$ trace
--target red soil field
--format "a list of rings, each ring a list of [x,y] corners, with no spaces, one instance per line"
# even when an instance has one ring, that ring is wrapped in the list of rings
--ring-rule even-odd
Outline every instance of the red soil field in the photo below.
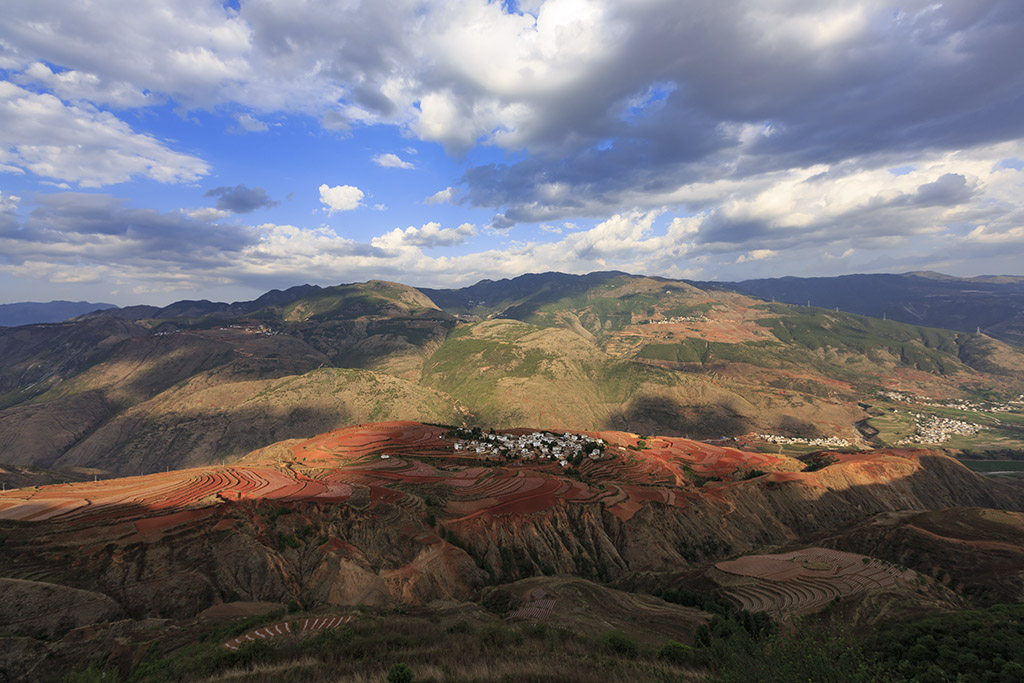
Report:
[[[724,485],[694,486],[694,476],[739,480],[752,470],[769,472],[768,478],[780,480],[815,476],[793,472],[803,464],[784,456],[748,452],[679,438],[650,437],[642,447],[638,435],[621,432],[591,432],[583,435],[607,442],[600,459],[583,458],[578,477],[568,475],[554,460],[533,460],[496,463],[493,457],[482,464],[475,452],[455,451],[443,428],[411,422],[387,422],[335,430],[291,446],[287,456],[260,460],[261,450],[234,465],[198,468],[106,481],[69,484],[13,490],[0,494],[0,519],[25,521],[60,520],[133,524],[132,533],[149,536],[201,517],[204,509],[252,500],[305,501],[342,505],[358,494],[361,506],[368,501],[370,508],[392,504],[421,505],[406,486],[427,486],[444,505],[443,514],[450,522],[485,515],[526,515],[540,513],[557,505],[602,501],[612,513],[626,521],[645,505],[658,504],[683,507],[699,496],[722,497]],[[839,456],[871,468],[873,454]],[[521,434],[532,430],[510,430],[504,433]]]

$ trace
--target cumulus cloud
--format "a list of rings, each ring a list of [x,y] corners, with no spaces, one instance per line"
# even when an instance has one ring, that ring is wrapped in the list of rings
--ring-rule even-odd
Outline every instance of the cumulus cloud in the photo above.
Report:
[[[16,209],[20,201],[20,197],[5,193],[0,189],[0,211],[12,211]]]
[[[229,211],[210,207],[202,207],[195,209],[181,211],[191,218],[201,221],[211,222],[225,218],[233,214]]]
[[[424,201],[425,204],[432,205],[451,202],[455,195],[455,190],[450,186],[444,189],[439,191],[428,197]]]
[[[24,221],[15,214],[25,206],[4,194],[0,214],[0,272],[28,281],[81,277],[91,282],[113,282],[138,293],[169,291],[199,291],[212,287],[245,286],[258,290],[304,282],[336,283],[339,272],[348,280],[384,278],[427,286],[458,286],[486,278],[513,277],[524,272],[555,270],[577,273],[611,269],[684,278],[723,279],[777,274],[778,261],[785,253],[769,247],[750,249],[738,243],[731,251],[710,249],[698,239],[715,214],[708,212],[680,218],[662,210],[625,212],[547,240],[512,242],[501,248],[488,248],[451,255],[429,255],[431,248],[461,245],[478,233],[471,224],[444,229],[437,222],[385,232],[366,242],[343,237],[327,227],[310,228],[270,224],[255,225],[215,224],[184,214],[125,208],[123,201],[106,195],[64,193],[39,197]],[[866,270],[913,270],[956,265],[958,258],[988,257],[994,265],[1015,263],[1024,243],[1021,215],[977,218],[977,226],[963,234],[905,236],[881,233],[875,238],[858,240],[856,249],[842,233],[794,248],[784,255],[810,266],[801,274],[827,274],[836,262],[823,260],[822,253],[841,253],[844,264]],[[892,251],[893,239],[908,241],[913,248],[902,255]]]
[[[134,108],[148,106],[158,103],[159,99],[126,82],[105,82],[94,74],[75,70],[55,71],[41,62],[33,62],[17,77],[22,83],[40,85],[50,90],[63,100],[86,101],[91,103],[109,105],[119,108]]]
[[[418,228],[410,226],[404,230],[397,228],[372,240],[372,245],[384,248],[397,248],[405,246],[428,248],[457,245],[476,235],[476,229],[474,225],[465,223],[455,228],[442,228],[438,222],[430,222]]]
[[[1024,85],[1023,4],[1011,0],[902,2],[898,11],[880,0],[802,2],[727,0],[616,2],[609,0],[538,0],[509,11],[509,3],[384,0],[374,3],[296,6],[280,0],[253,0],[233,9],[209,0],[140,5],[129,12],[112,0],[80,5],[50,0],[8,6],[0,16],[0,65],[11,77],[0,92],[0,169],[93,187],[141,176],[167,182],[194,182],[209,172],[204,162],[140,132],[100,107],[141,107],[170,99],[184,107],[248,111],[253,127],[277,112],[309,114],[326,129],[352,136],[363,126],[392,125],[409,138],[441,143],[453,155],[486,145],[508,152],[499,162],[483,163],[473,154],[458,182],[423,200],[427,204],[459,202],[495,215],[488,228],[505,233],[517,224],[589,225],[548,244],[553,255],[523,243],[456,261],[424,260],[403,246],[404,269],[426,275],[460,267],[462,275],[506,273],[516,264],[532,270],[531,258],[568,268],[639,264],[639,271],[682,272],[681,260],[724,268],[803,267],[825,249],[857,261],[850,267],[883,268],[938,261],[928,243],[955,249],[956,258],[990,258],[998,245],[1015,244],[1021,221]],[[322,185],[320,199],[330,213],[355,209],[365,197],[357,187]],[[607,247],[611,234],[625,242],[618,256]],[[367,252],[345,258],[382,259]],[[894,252],[914,247],[914,257]]]
[[[249,188],[242,184],[232,187],[222,186],[207,191],[203,197],[218,197],[216,204],[216,209],[235,213],[250,213],[258,209],[276,206],[280,203],[272,200],[262,187]]]
[[[258,119],[251,114],[247,113],[236,115],[236,121],[241,129],[248,132],[264,132],[269,130],[269,126],[264,122]]]
[[[778,255],[777,251],[769,249],[756,249],[741,255],[736,258],[735,263],[739,264],[751,261],[758,261],[774,257]]]
[[[964,175],[957,173],[946,173],[935,181],[921,185],[918,189],[914,198],[916,202],[923,205],[944,206],[953,206],[965,203],[971,199],[972,192]]]
[[[17,226],[17,210],[20,200],[19,196],[4,193],[0,190],[0,236],[14,230]]]
[[[226,265],[233,256],[260,239],[256,230],[244,226],[228,224],[214,225],[179,212],[163,213],[154,210],[127,208],[123,200],[108,195],[69,192],[38,196],[27,218],[0,230],[0,252],[7,271],[22,273],[29,277],[67,275],[70,269],[88,268],[109,273],[136,271],[148,273],[150,278],[161,279],[164,273],[178,273],[208,270]],[[38,273],[29,275],[25,264],[36,264],[40,269]]]
[[[503,214],[496,214],[491,220],[488,226],[490,229],[498,231],[508,231],[516,225],[516,221],[507,217]]]
[[[655,208],[657,196],[701,179],[736,178],[902,150],[907,161],[923,150],[954,149],[1018,138],[1024,134],[1024,74],[1011,66],[1024,61],[1024,8],[1009,0],[980,3],[912,0],[895,11],[877,0],[815,2],[704,0],[683,4],[669,0],[625,4],[608,0],[549,0],[530,4],[528,12],[509,11],[506,3],[387,1],[370,4],[295,7],[277,0],[242,3],[237,11],[207,0],[185,0],[174,6],[141,6],[124,13],[113,0],[79,7],[51,0],[6,8],[0,27],[15,56],[44,83],[59,77],[122,85],[137,93],[164,93],[189,106],[243,105],[256,112],[299,111],[317,116],[333,131],[386,122],[459,153],[481,143],[532,152],[528,159],[467,171],[467,199],[521,221],[604,215],[632,206]],[[69,69],[46,76],[41,60]]]
[[[192,182],[207,174],[209,169],[207,162],[193,156],[173,151],[164,143],[151,136],[134,132],[128,125],[111,114],[87,106],[67,105],[54,95],[33,93],[9,82],[0,82],[0,167],[31,172],[40,176],[78,183],[84,187],[94,187],[126,181],[134,177],[145,177],[161,182]]]
[[[413,169],[414,165],[411,163],[403,160],[393,153],[383,153],[374,156],[372,159],[374,163],[380,166],[388,168]]]
[[[360,206],[361,201],[365,196],[363,191],[354,186],[347,185],[331,187],[326,184],[322,184],[319,188],[320,200],[328,209],[329,215],[337,212],[353,210]]]

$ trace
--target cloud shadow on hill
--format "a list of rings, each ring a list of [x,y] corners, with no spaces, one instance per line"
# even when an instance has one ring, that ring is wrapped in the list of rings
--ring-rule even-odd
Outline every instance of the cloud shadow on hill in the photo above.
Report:
[[[727,401],[717,404],[685,405],[670,397],[654,395],[635,397],[624,409],[610,415],[606,428],[644,434],[658,434],[666,436],[679,436],[696,439],[705,439],[735,436],[749,432],[751,428],[750,422]]]

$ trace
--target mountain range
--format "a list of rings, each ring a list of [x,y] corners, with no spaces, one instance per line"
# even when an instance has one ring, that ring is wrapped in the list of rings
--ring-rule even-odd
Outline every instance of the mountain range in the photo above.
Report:
[[[80,476],[108,473],[127,474],[226,461],[278,439],[305,437],[356,422],[402,419],[484,426],[623,430],[707,439],[746,438],[762,433],[794,439],[837,438],[854,445],[884,445],[915,434],[913,420],[888,433],[864,422],[892,411],[880,391],[934,400],[1008,401],[1024,393],[1024,352],[989,335],[929,328],[818,307],[771,303],[726,289],[607,271],[581,276],[547,272],[455,290],[432,290],[379,281],[322,288],[308,285],[272,291],[251,302],[182,301],[160,308],[141,306],[92,312],[65,322],[0,329],[0,462]],[[1021,425],[1005,419],[985,432],[991,446],[1011,447],[1021,440]]]

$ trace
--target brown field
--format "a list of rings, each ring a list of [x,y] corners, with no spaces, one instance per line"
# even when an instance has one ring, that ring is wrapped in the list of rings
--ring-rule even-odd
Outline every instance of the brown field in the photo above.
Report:
[[[740,581],[726,580],[725,593],[743,608],[753,612],[763,611],[779,617],[786,617],[819,609],[837,598],[896,587],[899,581],[908,582],[917,579],[917,573],[867,556],[822,548],[808,548],[788,553],[773,555],[750,555],[715,564],[715,569],[737,577],[743,577]]]

